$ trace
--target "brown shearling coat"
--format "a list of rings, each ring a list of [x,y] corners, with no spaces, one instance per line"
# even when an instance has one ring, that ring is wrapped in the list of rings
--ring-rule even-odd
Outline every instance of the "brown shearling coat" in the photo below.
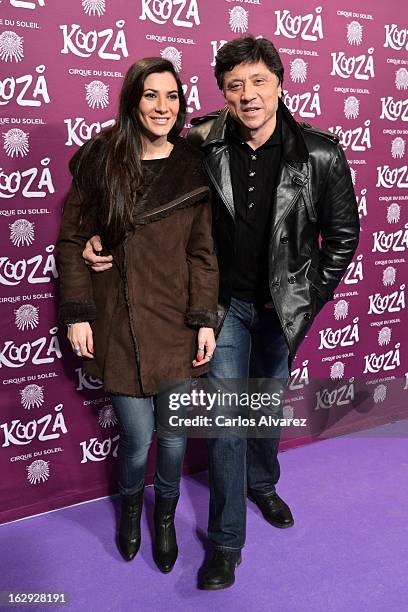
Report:
[[[193,368],[191,363],[197,352],[197,331],[200,326],[217,327],[218,270],[211,232],[211,217],[210,194],[200,152],[182,138],[177,138],[173,150],[153,182],[136,204],[135,229],[129,232],[124,242],[110,251],[114,258],[114,267],[102,273],[94,273],[85,265],[82,255],[85,242],[91,235],[98,232],[98,227],[80,226],[81,198],[74,180],[66,202],[57,247],[60,276],[60,299],[59,318],[65,324],[89,320],[93,331],[94,359],[85,359],[84,368],[88,374],[102,379],[107,392],[136,396],[150,395],[157,392],[162,382],[198,376],[207,370],[206,366]]]

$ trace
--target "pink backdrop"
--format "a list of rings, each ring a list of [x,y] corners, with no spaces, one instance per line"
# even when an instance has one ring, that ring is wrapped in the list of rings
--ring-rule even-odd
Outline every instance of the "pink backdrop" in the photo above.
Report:
[[[286,69],[285,101],[297,118],[338,133],[351,165],[360,210],[362,233],[358,252],[332,302],[327,305],[310,332],[296,360],[286,407],[287,414],[296,413],[299,405],[317,416],[331,435],[403,417],[407,398],[408,368],[405,293],[408,239],[407,192],[408,77],[407,32],[400,0],[379,1],[219,0],[74,0],[56,5],[48,0],[3,0],[0,7],[0,234],[1,332],[0,381],[2,392],[0,425],[1,497],[0,521],[7,521],[108,494],[116,490],[116,458],[118,436],[113,411],[98,382],[84,376],[65,339],[65,329],[59,329],[56,314],[57,273],[53,254],[63,200],[69,185],[68,161],[76,149],[113,119],[122,76],[133,60],[146,55],[162,55],[173,60],[185,84],[189,119],[222,106],[223,102],[212,75],[215,52],[225,41],[246,32],[271,38],[280,52]],[[185,467],[190,470],[204,466],[203,446],[193,440]],[[282,442],[285,447],[306,439]],[[318,390],[312,381],[321,380]]]

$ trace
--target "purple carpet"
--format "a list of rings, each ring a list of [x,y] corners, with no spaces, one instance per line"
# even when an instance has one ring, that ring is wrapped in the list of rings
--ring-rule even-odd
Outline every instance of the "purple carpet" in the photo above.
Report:
[[[133,562],[127,563],[121,559],[115,544],[115,525],[118,500],[105,499],[13,523],[0,527],[0,591],[66,592],[70,601],[66,606],[18,606],[13,609],[24,610],[126,611],[223,610],[294,612],[377,612],[406,610],[408,605],[408,444],[400,423],[379,428],[375,434],[344,437],[296,448],[280,455],[282,475],[278,491],[291,506],[295,517],[295,527],[281,531],[268,525],[252,503],[248,503],[248,530],[242,565],[236,570],[236,585],[224,591],[210,592],[197,590],[197,572],[205,557],[208,495],[206,473],[184,478],[177,520],[180,555],[172,574],[162,575],[152,562],[151,543],[153,488],[146,489],[141,551]]]

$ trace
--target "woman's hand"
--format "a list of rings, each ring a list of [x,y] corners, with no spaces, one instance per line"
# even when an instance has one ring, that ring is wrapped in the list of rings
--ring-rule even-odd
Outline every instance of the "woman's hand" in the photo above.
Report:
[[[67,336],[75,353],[79,357],[87,357],[93,359],[93,336],[91,327],[88,322],[81,322],[68,325],[68,329]]]
[[[196,358],[192,363],[194,367],[200,366],[210,361],[216,347],[214,332],[213,328],[203,327],[199,329],[198,336],[198,348]]]

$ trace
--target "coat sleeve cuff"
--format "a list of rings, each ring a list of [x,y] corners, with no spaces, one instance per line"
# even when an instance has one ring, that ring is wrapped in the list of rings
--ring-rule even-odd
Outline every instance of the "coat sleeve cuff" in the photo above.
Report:
[[[65,324],[71,324],[79,322],[92,321],[96,319],[96,304],[91,300],[90,302],[66,302],[60,305],[58,315],[60,321]]]
[[[187,310],[185,319],[187,324],[192,327],[209,327],[215,329],[218,325],[218,316],[216,311],[207,310],[203,309],[195,309],[191,308]]]

